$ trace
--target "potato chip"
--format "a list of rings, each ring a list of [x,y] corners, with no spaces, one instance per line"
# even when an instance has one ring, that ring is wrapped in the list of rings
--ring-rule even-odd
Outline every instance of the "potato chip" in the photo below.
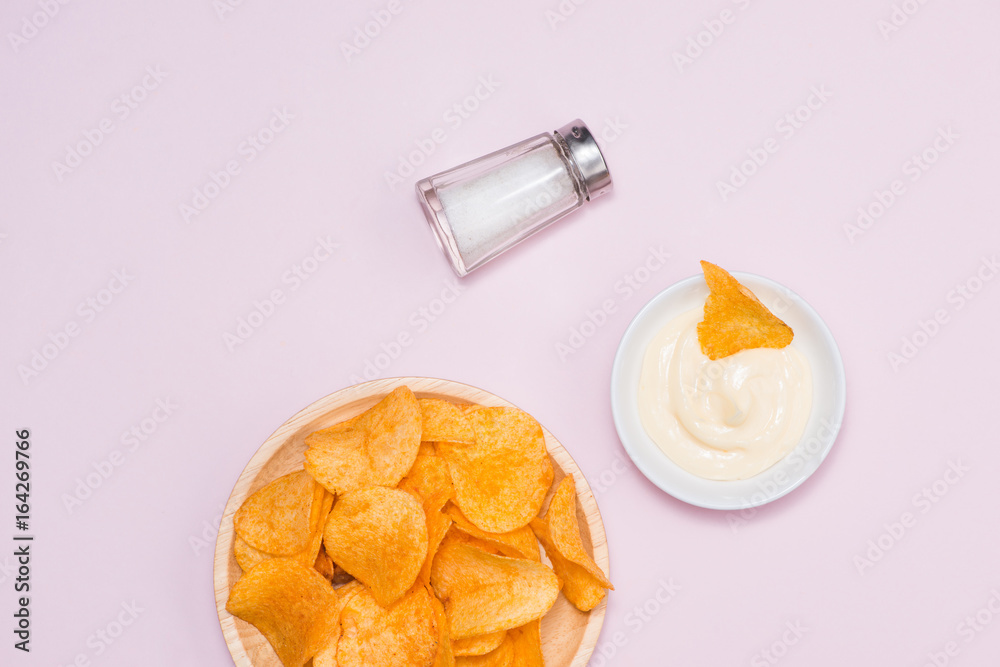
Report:
[[[334,562],[370,588],[379,604],[386,606],[397,600],[413,585],[428,553],[428,538],[425,514],[417,500],[408,492],[381,487],[370,487],[347,493],[338,499],[328,518],[323,537],[326,550]]]
[[[324,645],[315,655],[313,659],[313,667],[338,667],[337,650],[341,633],[340,616],[343,609],[351,599],[354,594],[363,589],[362,585],[355,581],[351,584],[342,587],[338,591],[338,600],[335,609],[331,610],[330,617],[333,621],[334,628]]]
[[[502,545],[477,538],[470,535],[453,527],[446,536],[447,540],[464,544],[474,547],[489,554],[514,558],[521,558],[519,554],[515,553],[513,549],[508,547],[505,549],[501,548]]]
[[[312,667],[338,667],[338,664],[336,660],[336,650],[337,644],[334,643],[317,652],[313,658]],[[339,641],[339,634],[337,638]]]
[[[339,609],[343,609],[352,596],[367,589],[359,580],[351,579],[350,581],[338,587],[334,587],[338,595],[338,601]]]
[[[549,534],[547,522],[537,520],[532,522],[532,526],[539,540],[543,546],[562,587],[563,595],[578,609],[585,612],[592,609],[603,600],[606,594],[606,590],[599,580],[581,566],[563,557],[554,546]]]
[[[793,330],[768,310],[750,290],[741,284],[727,272],[714,264],[702,260],[704,276],[711,292],[704,305],[704,320],[697,325],[697,334],[703,353],[713,360],[729,356],[745,349],[762,348],[782,348],[790,344],[793,338]]]
[[[553,468],[546,449],[542,429],[531,416],[515,408],[494,407],[475,410],[467,414],[476,434],[475,444],[437,442],[438,453],[448,462],[455,491],[455,502],[470,521],[482,530],[494,533],[506,533],[526,525],[539,511],[553,479]]]
[[[310,521],[313,508],[316,483],[305,471],[297,471],[274,480],[250,496],[236,512],[234,518],[235,533],[254,549],[274,555],[292,555],[305,550],[310,546],[312,535]]]
[[[293,556],[306,566],[314,566],[319,556],[322,546],[323,534],[326,520],[334,502],[334,496],[317,483],[316,486],[322,493],[319,498],[319,506],[315,505],[315,500],[310,524],[313,528],[313,535],[310,542],[310,546],[305,550]]]
[[[417,586],[392,604],[383,608],[368,589],[362,589],[352,596],[340,613],[341,634],[337,647],[337,667],[432,667],[438,648],[438,634],[431,594],[422,586]]]
[[[453,653],[456,657],[463,656],[479,656],[494,651],[504,640],[508,631],[501,631],[484,635],[479,635],[459,640],[452,641],[452,649]]]
[[[444,604],[450,627],[452,640],[456,640],[517,627],[542,616],[551,608],[559,592],[559,582],[552,570],[543,564],[523,559],[515,559],[489,554],[474,547],[446,538],[439,549],[431,570],[431,585]]]
[[[332,582],[334,578],[336,569],[331,557],[327,553],[324,549],[321,548],[313,565],[314,569],[330,582]]]
[[[538,542],[529,526],[525,526],[507,533],[491,533],[480,529],[469,521],[454,504],[448,504],[445,509],[446,513],[454,520],[456,529],[476,539],[472,544],[479,546],[483,544],[492,547],[488,551],[515,558],[525,558],[536,561],[541,561]]]
[[[264,560],[275,557],[274,555],[255,549],[248,544],[238,535],[234,535],[234,555],[237,563],[243,572],[247,572]]]
[[[544,517],[531,521],[531,527],[544,547],[555,571],[563,585],[563,595],[581,611],[589,611],[604,598],[606,589],[613,587],[605,574],[587,552],[583,544],[576,512],[576,498],[575,481],[572,475],[566,475],[557,487]]]
[[[338,624],[337,631],[336,641],[330,644],[316,653],[313,659],[312,667],[338,667],[337,656],[337,642],[339,642],[339,635],[340,627]]]
[[[540,621],[536,620],[522,626],[508,631],[513,643],[514,655],[512,667],[544,667],[544,661],[541,644],[540,627]]]
[[[320,484],[314,483],[314,493],[310,513],[309,525],[311,533],[321,532],[327,515],[332,507],[334,496],[323,488]]]
[[[421,441],[418,451],[417,455],[432,456],[436,455],[436,448],[434,442],[425,441]]]
[[[454,667],[455,661],[454,655],[451,649],[450,628],[446,613],[444,609],[443,605],[428,583],[424,585],[430,597],[435,617],[435,621],[437,628],[438,646],[433,667]]]
[[[412,467],[421,441],[422,420],[420,407],[413,393],[406,386],[395,389],[377,404],[356,418],[310,434],[305,440],[307,447],[305,468],[316,480],[332,493],[341,494],[368,486],[395,486]]]
[[[421,568],[419,576],[420,580],[429,584],[431,569],[433,562],[441,543],[448,532],[453,522],[452,518],[441,511],[441,510],[427,511],[428,550],[426,559]]]
[[[320,552],[324,523],[333,503],[333,495],[325,491],[322,486],[314,483],[315,488],[309,522],[312,533],[308,546],[304,550],[297,553],[284,556],[296,559],[304,565],[312,566],[317,562]],[[276,557],[278,555],[258,550],[251,546],[237,534],[234,538],[234,555],[237,563],[244,572],[248,571],[263,560]]]
[[[572,475],[565,475],[557,487],[543,519],[547,521],[552,540],[556,548],[563,557],[581,566],[602,583],[604,587],[614,590],[612,584],[605,574],[587,552],[583,544],[577,513],[576,502],[577,498],[575,480]]]
[[[236,535],[234,541],[234,553],[237,563],[244,572],[248,571],[264,560],[272,558],[292,558],[308,566],[311,559],[314,565],[316,559],[312,557],[313,553],[319,554],[318,547],[322,539],[322,532],[313,538],[313,545],[302,552],[288,556],[278,556],[257,550],[250,546]]]
[[[457,406],[445,400],[425,398],[418,400],[422,413],[422,440],[429,441],[437,441],[458,442],[471,444],[475,442],[475,434],[471,425]]]
[[[445,460],[437,456],[424,456],[418,455],[411,469],[399,484],[398,488],[414,493],[420,500],[425,510],[429,512],[441,509],[447,501],[455,495],[448,464]],[[433,502],[427,502],[433,498]]]
[[[473,656],[457,657],[455,661],[456,667],[513,667],[515,657],[513,640],[507,635],[498,648],[491,652],[484,655]]]
[[[337,660],[337,641],[317,652],[313,659],[312,667],[339,667]],[[339,633],[340,627],[338,624],[338,634],[336,638],[339,642]]]
[[[255,626],[270,643],[285,667],[301,667],[328,642],[335,629],[335,619],[331,618],[331,610],[336,608],[337,593],[321,575],[291,558],[271,558],[263,561],[240,578],[232,588],[226,608],[229,613]]]

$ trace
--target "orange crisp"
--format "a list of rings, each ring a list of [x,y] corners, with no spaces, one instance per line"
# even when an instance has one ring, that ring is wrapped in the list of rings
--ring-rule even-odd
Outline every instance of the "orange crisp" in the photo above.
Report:
[[[703,272],[711,293],[706,300],[704,308],[704,320],[697,325],[698,338],[703,353],[713,360],[727,357],[745,349],[764,348],[782,348],[790,344],[793,338],[793,332],[791,328],[767,309],[753,293],[723,269],[712,263],[701,261]]]

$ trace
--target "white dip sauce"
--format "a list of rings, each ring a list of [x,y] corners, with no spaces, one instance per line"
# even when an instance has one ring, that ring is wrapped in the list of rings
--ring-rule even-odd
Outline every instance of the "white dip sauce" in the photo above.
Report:
[[[714,480],[738,480],[752,477],[778,462],[798,444],[807,425],[812,403],[812,383],[810,367],[805,357],[795,347],[750,349],[713,361],[703,354],[697,336],[696,327],[704,311],[699,308],[679,316],[660,331],[649,345],[644,358],[638,392],[639,412],[646,431],[663,452],[684,469],[701,477]]]

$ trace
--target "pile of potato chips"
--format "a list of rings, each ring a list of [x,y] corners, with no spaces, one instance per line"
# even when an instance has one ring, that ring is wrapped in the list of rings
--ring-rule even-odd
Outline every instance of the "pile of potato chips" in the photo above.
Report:
[[[697,333],[702,352],[712,360],[723,358],[746,349],[765,348],[782,348],[792,343],[793,333],[791,328],[767,309],[749,289],[740,283],[728,272],[714,264],[702,260],[703,274],[711,292],[704,305],[704,320],[697,325]]]
[[[532,417],[514,408],[459,405],[436,399],[417,399],[407,387],[399,387],[362,415],[308,435],[305,469],[279,478],[251,495],[235,514],[235,559],[244,573],[231,590],[226,610],[258,628],[286,667],[345,667],[542,666],[540,623],[561,592],[581,611],[589,611],[601,601],[612,584],[584,548],[576,512],[576,491],[572,474],[562,478],[543,517],[538,516],[553,483],[553,468],[540,426]],[[552,565],[543,563],[539,541]]]

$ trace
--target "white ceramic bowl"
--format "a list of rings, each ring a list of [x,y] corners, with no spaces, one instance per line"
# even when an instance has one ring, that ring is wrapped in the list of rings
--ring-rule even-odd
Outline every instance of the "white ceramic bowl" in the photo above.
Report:
[[[737,481],[708,480],[684,470],[670,459],[648,436],[639,417],[637,395],[643,357],[650,342],[662,327],[682,313],[703,306],[709,290],[701,274],[678,282],[660,293],[644,306],[629,325],[619,345],[612,372],[611,391],[612,412],[619,436],[627,452],[643,474],[664,491],[684,502],[709,509],[732,510],[759,506],[784,496],[804,482],[820,465],[832,447],[840,428],[846,405],[846,379],[840,352],[830,330],[812,307],[792,291],[769,279],[747,273],[733,273],[734,277],[749,288],[774,313],[792,327],[795,335],[792,343],[810,362],[813,380],[813,405],[806,429],[798,445],[783,459],[770,468],[749,479]]]

